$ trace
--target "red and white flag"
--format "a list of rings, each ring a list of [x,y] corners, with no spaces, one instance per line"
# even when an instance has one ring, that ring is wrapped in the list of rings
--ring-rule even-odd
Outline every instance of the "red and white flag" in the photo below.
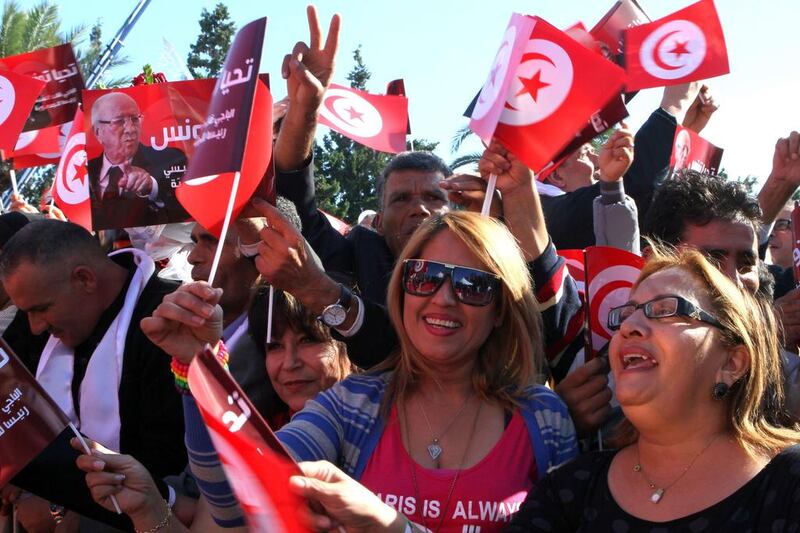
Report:
[[[602,54],[609,59],[618,63],[621,62],[624,49],[624,33],[626,29],[650,22],[650,19],[636,0],[617,0],[612,7],[590,31],[590,33],[599,47]]]
[[[713,0],[702,0],[679,11],[650,23],[629,29],[625,33],[625,66],[628,77],[626,87],[629,91],[653,87],[672,85],[723,75],[730,72],[723,30]]]
[[[712,144],[690,129],[677,125],[670,162],[670,167],[675,171],[686,169],[690,169],[717,176],[720,166],[723,149]]]
[[[365,146],[383,152],[398,153],[406,150],[406,133],[409,125],[408,112],[408,101],[405,96],[395,95],[375,95],[355,89],[335,84],[331,84],[325,93],[319,115],[319,122],[348,138]]]
[[[176,192],[179,202],[192,217],[211,233],[220,236],[230,200],[232,204],[232,218],[237,217],[257,189],[269,199],[275,200],[274,181],[268,171],[272,150],[272,98],[266,85],[259,80],[258,72],[267,19],[262,18],[245,25],[237,33],[227,56],[211,98],[203,138],[195,143],[195,151],[190,160],[188,168]],[[267,183],[261,184],[266,175]]]
[[[4,487],[9,481],[48,446],[69,425],[69,420],[4,341],[0,341],[0,487]]]
[[[601,109],[616,95],[620,93],[624,83],[624,72],[620,68],[583,46],[568,35],[538,17],[531,17],[534,25],[517,64],[511,63],[505,68],[511,73],[507,91],[498,90],[494,95],[502,110],[493,133],[505,146],[536,173],[553,160],[557,155],[586,125],[591,116]],[[479,110],[487,85],[485,85],[474,111],[470,127],[486,141],[487,124],[477,124],[475,112]],[[491,72],[501,67],[496,63]]]
[[[40,93],[24,127],[24,132],[62,124],[72,120],[81,101],[81,92],[84,88],[84,82],[71,44],[68,43],[50,48],[45,48],[17,55],[0,58],[0,71],[9,71],[19,74],[33,77],[45,82],[45,86]]]
[[[585,292],[585,275],[584,254],[584,250],[580,249],[568,249],[566,250],[557,250],[557,254],[564,258],[569,274],[574,280],[580,294],[583,295]]]
[[[303,511],[303,500],[288,488],[289,478],[301,472],[237,383],[216,359],[209,348],[192,360],[188,374],[189,385],[212,440],[228,479],[245,514],[250,531],[285,533],[307,533],[298,514]]]
[[[613,332],[608,329],[607,322],[608,313],[611,308],[625,304],[628,300],[631,288],[639,276],[645,261],[642,257],[618,248],[602,246],[593,246],[585,249],[585,258],[586,294],[588,299],[589,315],[589,324],[593,357],[611,339]]]
[[[92,222],[88,172],[87,168],[86,137],[84,129],[84,119],[82,111],[79,109],[72,123],[72,127],[56,171],[52,190],[55,203],[69,220],[84,227],[89,231],[92,231]]]
[[[17,74],[9,71],[0,71],[0,150],[9,151],[13,149],[16,144],[18,138],[24,127],[39,94],[45,86],[45,82],[29,76]]]

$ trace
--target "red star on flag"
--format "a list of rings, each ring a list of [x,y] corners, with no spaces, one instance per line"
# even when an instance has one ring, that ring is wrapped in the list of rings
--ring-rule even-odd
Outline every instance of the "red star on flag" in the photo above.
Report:
[[[675,54],[679,59],[682,55],[690,53],[687,47],[688,41],[680,42],[675,40],[675,47],[667,53]]]
[[[539,89],[552,85],[541,80],[541,70],[538,70],[530,79],[519,77],[520,82],[523,84],[523,88],[515,95],[518,96],[526,92],[530,94],[535,103],[537,101]]]
[[[74,172],[75,172],[72,181],[79,181],[83,187],[85,185],[85,180],[87,176],[87,170],[85,165],[81,165],[73,164]]]
[[[359,113],[353,106],[350,106],[347,110],[347,111],[350,115],[350,120],[355,120],[357,119],[363,122],[363,113]]]

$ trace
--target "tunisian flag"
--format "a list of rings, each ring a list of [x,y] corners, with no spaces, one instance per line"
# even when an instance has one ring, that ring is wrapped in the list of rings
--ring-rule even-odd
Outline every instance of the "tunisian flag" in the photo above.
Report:
[[[287,488],[291,475],[300,474],[300,470],[234,379],[222,367],[208,347],[192,361],[188,374],[188,383],[210,435],[227,477],[245,514],[251,532],[304,533],[309,531],[302,526],[298,513],[303,512],[303,500]]]
[[[4,486],[32,460],[44,450],[69,424],[69,420],[25,367],[5,341],[0,340],[0,487]]]
[[[13,149],[39,94],[45,86],[44,81],[28,76],[13,73],[0,71],[0,150],[9,151]]]
[[[324,96],[319,115],[319,122],[350,139],[370,148],[383,152],[398,153],[406,150],[406,133],[409,127],[408,110],[408,99],[403,95],[375,95],[355,89],[331,83]]]
[[[626,87],[629,91],[653,87],[672,85],[723,75],[730,72],[722,27],[713,0],[702,0],[679,11],[650,23],[629,29],[625,34],[625,66],[628,76]]]
[[[259,80],[258,72],[267,19],[262,18],[247,24],[239,30],[226,57],[224,65],[213,92],[206,119],[203,137],[195,143],[195,151],[176,193],[178,200],[190,215],[208,231],[219,237],[229,207],[233,219],[239,214],[257,189],[262,190],[269,201],[275,198],[274,180],[267,172],[272,153],[272,98],[266,85]],[[267,184],[261,184],[267,174]]]
[[[588,301],[592,356],[596,356],[600,349],[611,339],[613,332],[608,329],[607,322],[608,313],[611,308],[625,304],[628,300],[631,288],[639,276],[645,261],[642,257],[618,248],[602,246],[593,246],[585,249],[585,265],[586,293]]]
[[[88,175],[87,171],[86,136],[84,129],[84,119],[83,112],[79,109],[72,123],[72,128],[67,139],[62,156],[57,167],[52,190],[54,201],[70,221],[80,225],[92,232],[92,222]]]
[[[585,47],[568,35],[538,17],[520,17],[532,20],[533,26],[518,61],[504,65],[506,58],[513,59],[517,55],[516,50],[507,54],[498,53],[488,80],[496,78],[498,73],[507,70],[508,90],[492,90],[496,85],[487,81],[475,106],[470,127],[486,141],[491,124],[480,118],[482,101],[487,102],[492,96],[496,99],[489,107],[493,112],[498,101],[500,113],[493,133],[505,146],[534,171],[538,172],[555,158],[559,153],[586,125],[591,116],[608,104],[614,96],[620,93],[624,83],[624,72],[617,66]],[[503,43],[509,42],[510,25]],[[515,14],[511,24],[520,16]]]

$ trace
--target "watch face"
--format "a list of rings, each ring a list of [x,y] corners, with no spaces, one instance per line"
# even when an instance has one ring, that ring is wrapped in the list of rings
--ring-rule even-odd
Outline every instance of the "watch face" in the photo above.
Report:
[[[347,313],[345,309],[340,305],[333,305],[327,307],[322,314],[323,322],[329,326],[334,327],[344,323]]]

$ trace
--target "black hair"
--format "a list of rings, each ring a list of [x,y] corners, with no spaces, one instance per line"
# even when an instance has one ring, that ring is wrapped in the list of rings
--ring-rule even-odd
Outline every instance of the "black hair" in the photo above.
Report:
[[[427,151],[406,151],[398,154],[392,158],[376,181],[376,191],[378,196],[379,204],[383,207],[384,201],[383,197],[386,183],[391,173],[398,171],[411,170],[423,172],[440,172],[445,178],[452,175],[452,171],[442,159],[431,152]]]
[[[677,245],[682,241],[687,225],[703,226],[715,220],[746,222],[751,224],[756,231],[761,218],[761,210],[756,199],[748,194],[741,184],[727,180],[722,177],[705,174],[692,170],[684,170],[664,181],[656,191],[651,205],[644,220],[644,235],[670,245]]]
[[[15,271],[18,266],[24,262],[28,262],[38,265],[68,265],[69,259],[78,257],[87,262],[106,259],[105,253],[91,234],[84,228],[74,223],[48,219],[30,222],[23,227],[5,244],[0,262],[0,276],[6,277]]]

